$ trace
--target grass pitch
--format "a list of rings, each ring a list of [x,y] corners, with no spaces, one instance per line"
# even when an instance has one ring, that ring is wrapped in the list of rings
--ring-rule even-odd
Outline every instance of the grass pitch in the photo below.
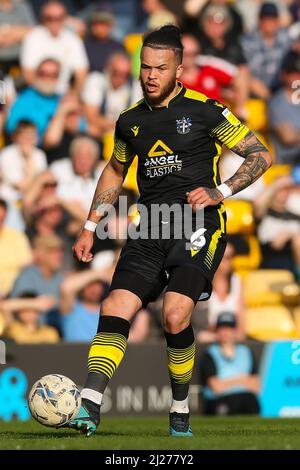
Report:
[[[168,417],[161,418],[125,417],[119,418],[103,417],[100,427],[96,436],[87,438],[73,431],[62,429],[58,430],[44,427],[33,420],[24,423],[18,422],[5,423],[0,420],[0,450],[27,450],[31,449],[50,450],[84,450],[88,449],[121,450],[223,450],[235,449],[246,450],[291,450],[300,449],[300,419],[267,419],[248,417],[207,418],[194,416],[191,420],[194,436],[190,438],[172,438],[168,436]]]

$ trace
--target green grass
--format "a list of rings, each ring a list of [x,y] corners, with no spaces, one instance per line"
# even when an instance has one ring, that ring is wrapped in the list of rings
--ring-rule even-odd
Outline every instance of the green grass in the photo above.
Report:
[[[0,421],[0,450],[45,449],[53,450],[76,449],[110,449],[119,450],[130,449],[160,450],[225,449],[245,449],[249,450],[264,449],[278,449],[289,450],[300,449],[300,419],[265,419],[246,417],[207,418],[194,416],[191,421],[195,437],[189,438],[172,438],[168,436],[168,426],[167,417],[163,418],[122,417],[122,418],[103,417],[101,425],[96,436],[88,438],[67,429],[58,430],[44,427],[32,420],[25,423],[17,422],[5,423]]]

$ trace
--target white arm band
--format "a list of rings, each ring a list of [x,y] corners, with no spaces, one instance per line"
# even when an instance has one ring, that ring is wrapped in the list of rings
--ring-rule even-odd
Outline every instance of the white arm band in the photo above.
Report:
[[[84,229],[88,230],[92,232],[95,232],[96,229],[98,224],[96,224],[96,223],[89,220],[87,220],[84,226]]]
[[[230,197],[232,195],[232,191],[229,186],[224,183],[223,183],[216,187],[216,189],[217,189],[221,192],[224,197],[225,198]]]

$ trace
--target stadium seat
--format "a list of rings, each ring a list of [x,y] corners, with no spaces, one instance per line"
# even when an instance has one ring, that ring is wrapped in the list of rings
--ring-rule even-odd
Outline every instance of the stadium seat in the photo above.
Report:
[[[248,275],[244,277],[245,302],[247,307],[251,308],[254,307],[278,305],[293,306],[298,305],[299,301],[299,287],[295,282],[293,274],[287,270],[274,270],[262,269],[248,272]]]
[[[253,234],[255,231],[255,223],[252,204],[249,202],[244,200],[226,199],[224,203],[227,215],[227,231],[228,235],[239,234]]]
[[[131,33],[126,36],[124,40],[124,45],[128,54],[132,56],[135,53],[136,49],[142,45],[142,34],[138,33]]]
[[[263,176],[264,183],[268,185],[273,183],[275,179],[279,177],[289,175],[291,171],[291,167],[290,165],[278,164],[273,164]]]
[[[252,98],[247,100],[246,104],[247,116],[247,124],[249,128],[255,131],[265,132],[268,126],[266,102],[262,100]]]
[[[260,246],[259,241],[255,235],[244,235],[249,249],[249,253],[240,255],[235,255],[232,262],[233,270],[240,273],[247,273],[251,270],[257,269],[261,262],[261,250]]]
[[[255,307],[246,309],[245,316],[245,325],[246,335],[254,339],[261,341],[267,341],[291,339],[297,338],[298,335],[296,327],[288,308],[282,305],[273,305],[271,306]]]

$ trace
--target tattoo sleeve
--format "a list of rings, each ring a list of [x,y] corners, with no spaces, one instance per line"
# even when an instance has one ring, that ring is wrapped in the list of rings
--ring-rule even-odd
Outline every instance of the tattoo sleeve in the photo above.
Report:
[[[234,146],[231,150],[245,159],[245,160],[233,176],[224,182],[231,188],[233,194],[234,194],[246,188],[254,182],[267,170],[271,163],[271,158],[268,150],[258,139],[253,132],[250,131],[239,143]]]
[[[120,188],[111,188],[99,193],[95,193],[89,214],[89,219],[92,215],[96,215],[98,217],[102,217],[108,210],[110,205],[113,205],[116,201],[120,192]]]

